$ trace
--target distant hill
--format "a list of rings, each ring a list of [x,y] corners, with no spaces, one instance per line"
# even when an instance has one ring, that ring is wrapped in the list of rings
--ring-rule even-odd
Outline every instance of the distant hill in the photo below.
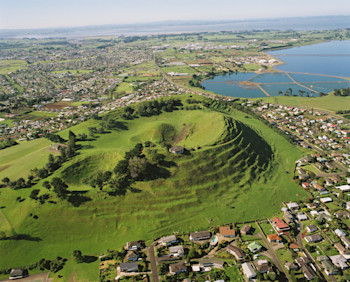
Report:
[[[274,29],[275,30],[315,30],[338,29],[349,28],[350,16],[318,16],[316,17],[306,17],[263,19],[237,20],[215,21],[167,21],[159,22],[118,25],[85,26],[79,27],[62,27],[42,29],[1,30],[0,31],[0,38],[46,38],[65,37],[70,38],[90,36],[101,36],[106,35],[110,36],[131,35],[143,35],[173,33],[204,32],[233,31]]]

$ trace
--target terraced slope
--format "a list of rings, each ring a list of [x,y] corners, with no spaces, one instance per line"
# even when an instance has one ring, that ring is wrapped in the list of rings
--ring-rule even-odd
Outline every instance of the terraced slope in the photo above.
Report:
[[[148,118],[139,118],[125,123],[128,130],[114,131],[101,135],[95,140],[82,142],[82,150],[51,177],[58,176],[66,179],[70,189],[85,197],[86,201],[76,208],[66,201],[53,204],[47,202],[42,205],[28,198],[32,189],[40,189],[42,193],[49,193],[51,198],[55,200],[54,194],[42,187],[42,182],[30,189],[12,191],[7,188],[2,189],[0,200],[1,211],[13,229],[3,231],[30,235],[31,240],[0,240],[0,251],[7,256],[0,256],[0,268],[26,265],[44,258],[53,258],[58,255],[70,259],[73,250],[78,249],[84,253],[97,254],[106,249],[118,248],[127,241],[141,239],[148,240],[178,231],[183,232],[198,230],[219,224],[263,218],[277,212],[282,201],[299,199],[296,194],[304,192],[291,181],[291,176],[285,172],[302,153],[273,131],[258,121],[246,118],[240,112],[227,114],[208,110],[178,111]],[[99,170],[103,171],[113,168],[122,157],[125,151],[129,150],[138,142],[144,142],[149,140],[154,142],[158,150],[166,156],[168,176],[147,181],[139,181],[132,185],[125,195],[112,196],[83,184],[83,179],[88,178]],[[177,156],[170,154],[158,144],[159,138],[157,131],[161,123],[171,124],[177,130],[173,141],[189,150],[185,155]],[[87,127],[92,126],[94,122],[90,121],[71,129],[77,133],[87,132]],[[73,262],[69,259],[65,272],[76,270]],[[18,196],[27,199],[22,202],[15,201]],[[37,214],[37,220],[28,215]],[[80,279],[89,279],[83,273]],[[67,132],[62,132],[62,136],[66,137]]]

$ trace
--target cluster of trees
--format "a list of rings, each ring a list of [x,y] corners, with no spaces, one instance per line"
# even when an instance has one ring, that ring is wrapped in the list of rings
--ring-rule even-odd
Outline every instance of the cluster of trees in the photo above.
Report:
[[[82,255],[82,252],[79,250],[74,250],[73,253],[74,258],[77,263],[89,263],[94,261],[97,260],[97,257],[93,256],[86,255]]]
[[[51,271],[55,273],[62,269],[63,269],[64,266],[67,259],[57,256],[55,260],[41,259],[38,263],[37,269],[38,268],[43,271],[43,270],[47,270]]]
[[[350,110],[340,110],[335,112],[337,113],[335,114],[349,114],[350,112]]]
[[[139,116],[145,117],[149,117],[154,115],[158,115],[163,111],[167,112],[171,112],[175,110],[178,110],[178,107],[182,106],[182,103],[180,99],[169,99],[165,100],[159,100],[161,101],[155,100],[151,101],[142,103],[137,106],[135,110],[130,107],[126,107],[121,115],[122,119],[131,119],[135,118]]]
[[[334,91],[334,95],[337,96],[344,96],[342,97],[350,96],[350,88],[344,88],[342,89],[335,89]]]
[[[51,180],[51,184],[49,181],[45,181],[42,186],[49,190],[53,189],[51,190],[56,194],[59,199],[67,199],[68,195],[69,195],[68,186],[61,178],[55,177]],[[30,194],[30,199],[34,200],[38,200],[42,205],[48,198],[49,200],[49,194],[43,194],[39,196],[40,190],[38,189],[33,189]]]
[[[193,74],[192,78],[189,82],[189,85],[195,87],[197,87],[203,89],[205,88],[201,85],[201,82],[203,78],[202,76],[198,76],[195,74]]]
[[[62,144],[59,149],[61,154],[57,156],[53,156],[52,154],[49,155],[48,160],[48,161],[44,167],[39,169],[35,168],[31,170],[32,174],[39,178],[43,179],[45,178],[61,167],[64,162],[65,162],[76,154],[76,135],[71,131],[69,131],[69,137],[68,141],[67,146],[63,146]]]
[[[32,182],[34,178],[31,174],[30,177],[29,175],[26,181],[23,177],[21,177],[14,181],[9,181],[11,180],[7,177],[4,177],[2,180],[3,184],[6,186],[10,187],[10,188],[15,190],[25,188],[31,187],[32,186]]]
[[[62,269],[63,269],[64,266],[67,260],[67,259],[57,256],[54,260],[44,259],[44,258],[37,262],[27,266],[28,267],[22,267],[27,275],[28,275],[28,270],[31,270],[38,269],[42,271],[47,270],[51,271],[55,273]],[[11,268],[7,268],[9,269],[4,269],[0,270],[0,275],[4,274],[8,274],[11,272]]]
[[[11,138],[7,138],[9,139],[6,139],[2,141],[0,141],[0,150],[3,149],[19,144],[16,141]]]
[[[93,175],[92,177],[84,179],[84,183],[88,184],[93,187],[102,190],[106,185],[110,185],[113,190],[118,193],[124,193],[127,188],[135,181],[142,181],[152,177],[152,173],[157,167],[160,162],[164,160],[164,156],[160,154],[155,150],[151,149],[152,142],[145,142],[145,147],[149,147],[146,151],[146,156],[143,152],[144,146],[140,143],[136,144],[132,150],[125,152],[124,158],[117,163],[112,172],[110,171],[99,172]]]
[[[46,133],[45,132],[44,137],[51,141],[55,143],[65,143],[66,140],[62,138],[62,137],[57,134],[51,133]]]

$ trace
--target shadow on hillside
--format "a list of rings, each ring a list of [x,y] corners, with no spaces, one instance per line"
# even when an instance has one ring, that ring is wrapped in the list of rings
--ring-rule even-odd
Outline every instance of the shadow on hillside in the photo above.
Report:
[[[147,171],[147,175],[142,179],[145,180],[153,180],[161,178],[167,178],[171,176],[171,174],[169,170],[163,167],[162,167],[155,165],[151,165],[151,163],[148,167]]]
[[[141,190],[136,188],[130,187],[129,186],[129,190],[133,193],[139,193],[143,191]]]
[[[108,129],[121,130],[128,130],[128,127],[126,122],[120,121],[114,121],[114,123],[113,124],[109,124]]]
[[[177,164],[175,162],[171,161],[161,160],[159,163],[160,166],[168,168],[177,166]]]
[[[89,144],[90,145],[82,145],[82,149],[86,150],[87,149],[92,149],[96,147],[94,146],[93,146]]]
[[[71,203],[74,207],[78,207],[82,204],[86,202],[92,201],[90,200],[92,199],[88,197],[83,195],[84,194],[88,191],[73,191],[69,197],[68,197],[67,201]]]
[[[34,237],[30,235],[26,234],[17,234],[15,235],[2,238],[0,238],[0,240],[13,240],[17,241],[21,240],[32,241],[38,242],[43,240],[42,239],[38,237]]]

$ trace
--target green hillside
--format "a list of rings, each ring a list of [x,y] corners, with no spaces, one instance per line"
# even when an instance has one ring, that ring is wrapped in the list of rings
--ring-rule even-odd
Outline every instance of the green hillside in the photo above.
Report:
[[[279,211],[281,202],[300,199],[305,195],[302,189],[292,182],[292,172],[295,160],[301,156],[302,152],[264,124],[238,111],[232,110],[225,112],[207,109],[203,107],[199,110],[179,110],[146,117],[140,117],[130,120],[119,119],[119,112],[109,115],[118,117],[118,127],[103,134],[97,134],[86,141],[77,142],[81,147],[77,155],[68,161],[57,171],[46,179],[50,181],[54,177],[61,177],[80,200],[79,204],[74,206],[67,200],[58,200],[55,194],[42,186],[43,180],[32,188],[13,190],[6,188],[1,189],[0,206],[1,231],[7,235],[26,234],[26,239],[16,240],[0,240],[0,268],[15,267],[29,264],[44,258],[54,258],[58,255],[69,259],[66,266],[60,273],[66,278],[74,271],[79,279],[97,279],[96,266],[91,265],[92,270],[86,271],[87,265],[75,265],[72,260],[72,251],[78,249],[84,253],[98,255],[105,250],[121,247],[126,241],[143,239],[149,240],[175,232],[185,232],[207,228],[219,224],[265,218]],[[151,140],[155,147],[144,147],[143,152],[148,158],[156,149],[164,158],[158,167],[151,170],[145,179],[135,182],[123,193],[114,193],[110,185],[105,185],[102,191],[85,184],[98,173],[113,169],[129,150],[139,143],[144,143]],[[91,120],[69,129],[76,134],[88,133],[88,127],[98,127],[101,121]],[[0,158],[5,155],[13,162],[21,162],[21,156],[16,156],[15,148],[20,151],[23,144],[0,151]],[[182,145],[186,150],[184,155],[173,155],[161,144],[165,141],[171,145]],[[40,195],[49,194],[49,200],[42,204],[28,197],[33,189],[40,189]],[[43,158],[39,153],[32,156],[33,165]],[[68,130],[59,133],[63,138],[68,139]],[[11,173],[16,174],[15,166]],[[19,196],[26,200],[18,201]],[[184,105],[186,98],[181,98]]]

